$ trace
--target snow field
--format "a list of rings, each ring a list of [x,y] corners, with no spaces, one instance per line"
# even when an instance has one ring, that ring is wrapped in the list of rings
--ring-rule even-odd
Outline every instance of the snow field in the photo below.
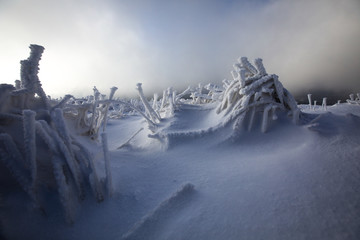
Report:
[[[45,239],[50,236],[55,239],[243,239],[356,239],[360,236],[359,187],[358,179],[360,166],[359,160],[360,152],[360,133],[358,129],[359,117],[353,116],[323,114],[326,116],[304,126],[298,126],[281,121],[265,135],[255,128],[253,133],[244,133],[241,138],[229,140],[224,144],[219,136],[228,132],[207,135],[203,138],[187,138],[187,142],[180,141],[167,150],[152,147],[157,146],[156,139],[151,139],[144,142],[140,132],[130,143],[130,147],[116,150],[117,146],[126,141],[135,132],[147,124],[135,116],[119,120],[110,120],[108,124],[108,138],[113,179],[114,196],[98,205],[91,199],[85,200],[80,213],[73,226],[64,225],[61,216],[50,216],[46,218],[26,211],[21,219],[9,219],[3,223],[6,235],[18,239],[27,236],[31,239]],[[169,197],[175,194],[186,183],[194,184],[194,192],[187,196],[175,207],[162,207]],[[178,117],[187,123],[188,129],[194,129],[197,123],[191,124],[190,119],[198,115],[199,121],[206,121],[207,113],[194,110],[178,111]],[[21,232],[11,230],[14,225],[24,226]],[[168,131],[179,131],[176,123],[170,126]],[[311,130],[306,126],[315,124],[323,127]],[[132,229],[140,222],[145,223],[132,233]],[[12,211],[21,203],[14,201]],[[333,109],[341,113],[343,105]],[[131,147],[131,144],[142,147]]]

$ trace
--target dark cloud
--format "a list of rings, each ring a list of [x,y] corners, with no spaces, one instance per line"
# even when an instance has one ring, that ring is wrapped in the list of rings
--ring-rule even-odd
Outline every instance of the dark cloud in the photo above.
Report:
[[[124,0],[120,1],[73,1],[18,0],[0,2],[1,53],[0,60],[0,73],[6,72],[9,68],[15,69],[0,77],[13,78],[1,81],[9,82],[18,77],[18,60],[28,57],[27,45],[34,42],[43,44],[46,48],[41,65],[41,78],[45,88],[50,94],[61,95],[66,93],[89,94],[93,85],[105,92],[113,85],[118,86],[120,95],[135,93],[134,87],[137,82],[142,82],[145,92],[159,91],[170,86],[181,88],[201,82],[220,82],[224,78],[231,78],[229,73],[234,62],[240,56],[247,56],[251,59],[261,56],[269,73],[276,73],[287,88],[296,94],[311,89],[318,89],[342,91],[360,91],[360,44],[360,3],[356,0],[322,0],[312,1],[308,0],[292,1],[280,0],[258,1],[217,1],[213,0],[157,1]]]

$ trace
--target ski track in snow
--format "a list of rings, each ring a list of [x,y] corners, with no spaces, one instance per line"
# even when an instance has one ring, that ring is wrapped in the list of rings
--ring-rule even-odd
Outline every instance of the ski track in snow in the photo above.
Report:
[[[165,151],[159,147],[160,143],[156,140],[147,138],[148,131],[144,130],[130,141],[130,148],[115,149],[125,142],[138,130],[146,125],[140,117],[130,117],[118,120],[109,120],[107,129],[113,179],[114,195],[99,205],[91,198],[86,199],[73,226],[64,224],[59,210],[58,215],[44,217],[37,213],[29,211],[16,193],[5,201],[10,206],[3,211],[1,222],[3,233],[11,239],[50,239],[120,239],[126,235],[129,239],[312,239],[360,239],[360,134],[359,125],[360,107],[346,104],[328,107],[329,114],[310,123],[310,127],[293,125],[280,120],[270,128],[269,133],[263,134],[257,129],[250,133],[245,132],[239,139],[220,144],[221,133],[211,134],[203,138],[174,141],[172,148]],[[210,120],[211,111],[189,108],[177,112],[168,130],[176,131],[194,130],[212,125],[214,120]],[[195,186],[195,194],[184,194],[180,203],[174,207],[166,201],[185,183],[190,183]],[[320,109],[313,111],[301,105],[302,111],[314,114],[327,114]],[[98,160],[98,164],[103,167],[103,163]],[[346,116],[350,112],[355,116]]]

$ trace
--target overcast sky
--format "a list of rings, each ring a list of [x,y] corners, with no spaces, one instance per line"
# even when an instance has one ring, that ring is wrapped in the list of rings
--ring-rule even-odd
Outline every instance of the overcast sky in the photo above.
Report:
[[[104,0],[100,1],[90,0],[0,0],[0,83],[13,83],[15,79],[19,79],[19,61],[28,57],[29,53],[28,45],[34,43],[44,46],[45,50],[40,65],[40,79],[47,94],[57,97],[69,93],[79,96],[92,93],[92,87],[96,85],[101,92],[107,93],[110,87],[115,86],[119,88],[117,96],[127,96],[132,93],[136,94],[135,86],[137,82],[142,82],[145,93],[161,92],[165,88],[172,86],[178,89],[201,82],[205,84],[211,82],[221,83],[224,78],[231,78],[230,72],[233,64],[239,56],[247,56],[250,60],[261,57],[268,72],[278,74],[285,87],[294,93],[315,88],[360,92],[360,0],[259,0],[255,1],[235,0],[184,0],[180,1],[160,0]]]

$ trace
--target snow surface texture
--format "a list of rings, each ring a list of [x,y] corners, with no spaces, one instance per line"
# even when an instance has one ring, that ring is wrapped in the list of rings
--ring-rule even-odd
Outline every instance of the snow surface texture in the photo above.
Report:
[[[271,131],[263,135],[260,130],[245,134],[243,139],[223,144],[221,137],[221,132],[201,138],[178,142],[177,146],[164,151],[153,148],[150,142],[146,142],[142,131],[128,143],[134,147],[116,150],[120,143],[126,141],[141,126],[148,126],[139,115],[118,120],[110,120],[108,124],[108,138],[109,154],[113,176],[113,198],[97,204],[90,199],[86,199],[73,226],[64,225],[63,219],[54,215],[45,217],[28,210],[21,199],[21,193],[14,193],[2,201],[5,207],[1,214],[3,234],[11,239],[62,239],[120,239],[124,237],[131,239],[358,239],[360,235],[360,186],[359,181],[360,131],[358,127],[360,123],[360,110],[358,106],[351,106],[351,115],[337,112],[349,112],[348,103],[328,107],[328,113],[314,111],[310,114],[304,114],[302,126],[294,125],[285,120],[279,119]],[[184,194],[174,207],[170,204],[162,204],[179,190],[184,183],[192,183],[195,187],[193,194]],[[207,116],[203,113],[211,110],[193,110],[179,111],[177,117],[180,119]],[[102,151],[100,146],[92,151]],[[17,231],[18,226],[22,226],[22,232]],[[192,129],[197,126],[187,125]],[[135,236],[148,236],[144,238]]]
[[[360,106],[356,104],[338,104],[324,108],[315,108],[304,105],[297,106],[285,104],[278,108],[276,121],[270,121],[273,115],[269,109],[268,130],[263,134],[263,117],[268,104],[263,104],[259,107],[250,131],[247,124],[234,135],[234,128],[238,115],[226,124],[218,125],[229,116],[223,113],[227,108],[218,111],[230,83],[239,84],[243,79],[235,76],[234,81],[225,81],[223,88],[210,85],[186,90],[184,95],[190,94],[191,99],[184,100],[170,88],[164,91],[163,98],[144,107],[137,101],[105,99],[101,94],[83,100],[70,97],[63,101],[48,102],[51,114],[47,115],[41,110],[30,112],[9,113],[12,102],[4,96],[6,104],[1,104],[1,126],[0,225],[0,237],[7,239],[351,239],[360,239],[360,161]],[[274,76],[266,77],[266,72],[258,60],[254,67],[244,60],[241,66],[252,72],[245,74],[245,83],[238,90],[256,83],[256,89],[262,89],[255,81],[264,78],[271,83],[260,94],[260,98],[269,100],[269,104],[280,104],[280,88],[275,86]],[[71,177],[72,185],[67,185],[67,175],[74,172],[87,173],[89,189],[93,191],[95,198],[82,198],[75,177]],[[81,205],[76,201],[68,201],[64,206],[75,211],[67,211],[74,222],[71,226],[63,220],[63,210],[59,207],[58,196],[73,197],[67,192],[74,191],[76,198],[83,199]],[[33,207],[37,196],[33,182],[35,174],[38,182],[46,181],[47,188],[42,188],[40,202],[45,214]],[[37,147],[33,152],[34,128],[22,129],[35,121],[35,136],[46,148]],[[102,141],[97,138],[105,116],[111,116],[106,125],[107,134],[101,133]],[[11,96],[15,87],[5,86],[0,89]],[[249,109],[249,120],[253,111],[240,101],[237,109]],[[47,162],[47,147],[55,157]],[[95,200],[103,200],[106,193],[113,196],[100,204]],[[257,80],[246,83],[246,79],[261,75]],[[236,92],[238,101],[247,95]],[[84,103],[88,110],[84,111],[79,107]],[[40,109],[47,108],[40,100]],[[292,123],[296,115],[298,125]],[[79,172],[73,160],[79,163]],[[208,89],[208,94],[203,93],[203,88]],[[51,188],[59,189],[57,195]],[[65,125],[62,113],[67,117]],[[39,164],[35,170],[34,164]]]

